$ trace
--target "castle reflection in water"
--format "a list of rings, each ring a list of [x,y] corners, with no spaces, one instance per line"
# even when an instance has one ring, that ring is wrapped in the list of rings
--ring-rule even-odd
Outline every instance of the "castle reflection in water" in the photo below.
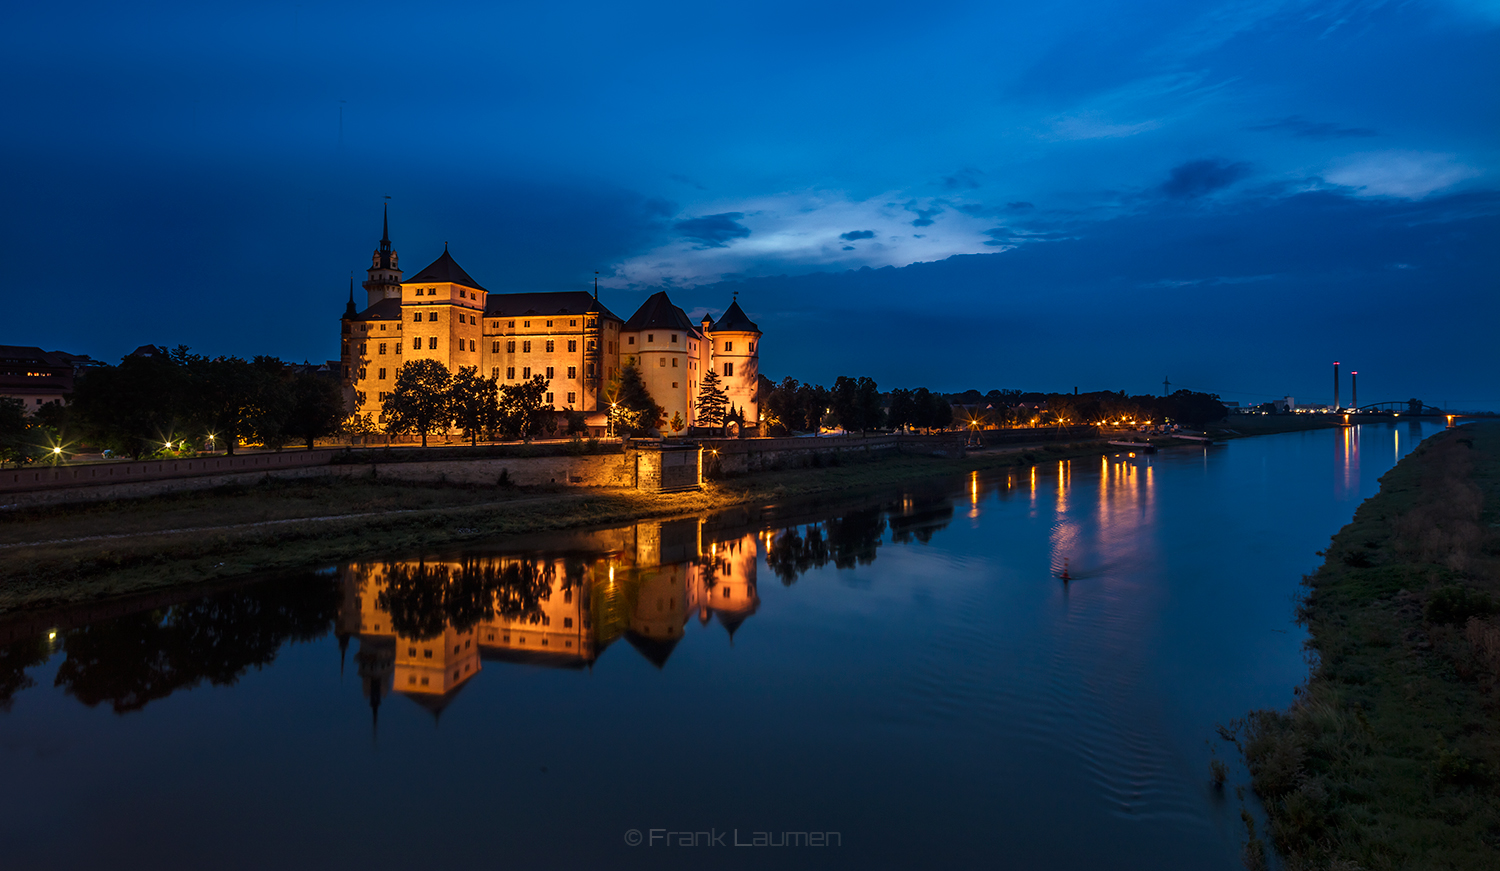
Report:
[[[720,623],[730,636],[757,608],[757,533],[746,533],[724,540],[708,540],[699,519],[643,523],[591,534],[556,555],[469,555],[449,560],[350,563],[340,568],[341,599],[335,628],[342,646],[356,639],[355,660],[367,700],[375,710],[392,693],[406,696],[436,714],[491,662],[512,662],[564,668],[586,668],[621,637],[653,664],[663,667],[691,620]]]

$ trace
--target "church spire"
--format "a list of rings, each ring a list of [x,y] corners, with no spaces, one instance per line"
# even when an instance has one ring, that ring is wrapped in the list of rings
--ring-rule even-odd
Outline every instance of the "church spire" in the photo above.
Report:
[[[350,275],[349,298],[346,307],[345,318],[357,315],[358,311],[355,305],[354,298],[354,277],[352,269]]]
[[[383,233],[381,243],[382,250],[389,250],[390,246],[388,223],[388,202],[384,203],[383,226]]]

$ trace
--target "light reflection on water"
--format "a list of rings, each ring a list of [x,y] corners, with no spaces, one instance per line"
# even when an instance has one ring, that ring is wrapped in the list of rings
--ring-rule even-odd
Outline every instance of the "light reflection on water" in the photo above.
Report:
[[[160,596],[145,611],[108,621],[63,613],[51,625],[0,624],[0,753],[19,784],[0,798],[0,836],[24,866],[196,867],[231,852],[244,867],[326,867],[328,854],[369,869],[493,862],[496,843],[520,866],[658,866],[668,857],[621,841],[626,828],[840,830],[840,850],[777,854],[776,865],[868,868],[950,863],[1060,868],[1238,868],[1238,803],[1206,783],[1213,725],[1259,706],[1286,704],[1305,671],[1290,601],[1314,555],[1395,460],[1438,426],[1400,423],[1383,451],[1384,426],[1300,433],[1146,455],[1064,460],[829,505],[790,506],[544,537],[418,558],[368,559],[199,598]],[[693,865],[763,867],[768,859],[732,849],[694,853]]]

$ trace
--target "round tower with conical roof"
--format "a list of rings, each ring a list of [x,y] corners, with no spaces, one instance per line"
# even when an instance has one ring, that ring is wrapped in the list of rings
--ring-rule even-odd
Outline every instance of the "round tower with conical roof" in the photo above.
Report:
[[[762,334],[757,325],[749,319],[738,304],[737,295],[729,308],[706,332],[709,345],[711,364],[720,376],[731,408],[743,413],[745,427],[756,427],[759,423],[758,383],[759,379],[759,347]]]

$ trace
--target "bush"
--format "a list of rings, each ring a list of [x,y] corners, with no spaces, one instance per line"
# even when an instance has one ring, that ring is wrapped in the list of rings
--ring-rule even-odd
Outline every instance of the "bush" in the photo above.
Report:
[[[1447,585],[1433,592],[1424,606],[1424,617],[1429,623],[1441,625],[1450,624],[1465,624],[1470,617],[1485,617],[1495,612],[1495,603],[1488,593],[1459,585]]]

